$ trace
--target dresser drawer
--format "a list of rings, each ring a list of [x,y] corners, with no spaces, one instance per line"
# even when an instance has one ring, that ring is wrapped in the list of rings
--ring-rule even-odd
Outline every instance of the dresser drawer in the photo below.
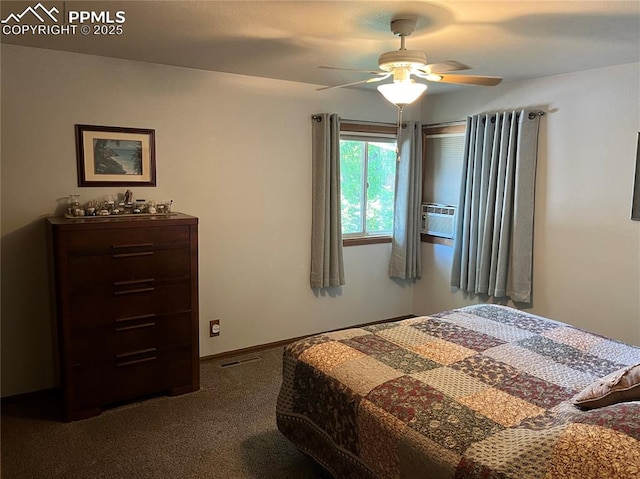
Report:
[[[79,256],[70,257],[68,263],[71,294],[97,288],[109,288],[115,283],[132,280],[152,278],[156,280],[187,277],[191,275],[191,254],[188,248],[177,247],[179,249],[151,250],[137,253]]]
[[[128,254],[162,248],[172,245],[189,245],[190,237],[190,230],[188,225],[181,226],[174,226],[141,228],[109,228],[74,232],[65,236],[66,248],[69,256],[113,254]]]
[[[163,349],[172,347],[190,345],[193,338],[193,328],[191,310],[162,316],[149,316],[121,319],[115,322],[110,333],[104,335],[111,339],[106,348],[117,355],[125,354],[137,350],[152,348]]]
[[[96,364],[108,362],[119,355],[125,357],[136,351],[142,351],[152,349],[158,350],[191,344],[193,328],[191,323],[192,319],[190,310],[178,313],[165,315],[158,315],[152,314],[129,318],[125,320],[114,321],[111,327],[85,329],[78,332],[72,339],[71,358],[74,363],[90,362]]]
[[[69,323],[72,332],[84,329],[97,327],[101,328],[110,327],[114,322],[147,315],[162,315],[193,310],[192,300],[192,281],[190,277],[176,280],[137,282],[128,283],[108,288],[98,288],[69,295]]]
[[[188,387],[192,382],[193,351],[189,346],[162,350],[150,351],[127,357],[113,358],[109,361],[104,363],[76,363],[73,368],[72,401],[74,410],[82,410],[115,403],[154,393],[166,392],[178,388]]]

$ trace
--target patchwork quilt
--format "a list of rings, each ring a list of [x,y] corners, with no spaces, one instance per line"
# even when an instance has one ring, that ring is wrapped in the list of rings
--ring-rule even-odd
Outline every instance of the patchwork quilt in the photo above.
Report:
[[[276,408],[278,429],[300,449],[328,470],[337,479],[377,478],[482,479],[531,478],[640,478],[640,401],[630,401],[583,412],[570,399],[589,384],[625,366],[640,363],[640,349],[568,325],[503,306],[477,305],[422,317],[317,335],[286,346],[283,361],[283,381]]]

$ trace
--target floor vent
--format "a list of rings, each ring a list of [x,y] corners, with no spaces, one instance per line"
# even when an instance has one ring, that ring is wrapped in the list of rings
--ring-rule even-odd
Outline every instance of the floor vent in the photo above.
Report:
[[[262,358],[258,356],[254,356],[256,357],[252,357],[235,360],[232,360],[228,362],[222,363],[220,365],[221,368],[225,368],[230,367],[237,366],[248,363],[262,360]]]

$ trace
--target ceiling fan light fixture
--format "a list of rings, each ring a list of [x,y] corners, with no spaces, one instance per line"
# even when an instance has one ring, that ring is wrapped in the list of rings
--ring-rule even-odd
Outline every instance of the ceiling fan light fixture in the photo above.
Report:
[[[423,52],[407,50],[401,50],[397,51],[394,51],[383,53],[378,60],[379,69],[386,71],[392,71],[397,68],[410,68],[408,69],[416,68],[414,69],[421,68],[427,65],[427,60],[425,55]]]
[[[485,76],[451,73],[470,69],[469,66],[453,60],[442,61],[438,63],[427,64],[427,58],[423,52],[406,49],[406,38],[413,33],[416,27],[417,18],[414,14],[393,19],[391,23],[391,31],[400,38],[400,50],[384,52],[378,58],[379,71],[358,70],[330,67],[320,67],[338,70],[353,71],[373,75],[371,78],[317,89],[322,90],[333,88],[337,88],[383,81],[393,75],[394,84],[380,85],[378,89],[387,100],[397,106],[401,114],[403,106],[410,104],[420,97],[427,88],[424,84],[416,83],[410,79],[412,75],[418,78],[428,81],[469,85],[494,86],[500,83],[503,78]]]
[[[407,81],[395,81],[392,83],[380,85],[377,88],[380,93],[385,97],[385,99],[397,106],[400,107],[410,104],[417,100],[427,89],[427,85],[421,83],[417,83],[412,80]]]

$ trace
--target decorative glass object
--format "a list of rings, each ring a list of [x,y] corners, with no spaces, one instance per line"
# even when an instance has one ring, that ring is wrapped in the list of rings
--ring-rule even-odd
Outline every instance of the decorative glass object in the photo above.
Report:
[[[69,195],[67,198],[67,208],[65,213],[65,217],[70,218],[83,217],[87,218],[91,217],[110,216],[143,215],[147,216],[154,215],[167,215],[171,213],[171,208],[173,200],[158,202],[154,200],[147,201],[143,199],[138,199],[131,202],[130,195],[130,190],[128,190],[129,195],[125,195],[124,198],[117,200],[111,195],[106,195],[100,200],[91,200],[83,204],[80,201],[80,195]]]

